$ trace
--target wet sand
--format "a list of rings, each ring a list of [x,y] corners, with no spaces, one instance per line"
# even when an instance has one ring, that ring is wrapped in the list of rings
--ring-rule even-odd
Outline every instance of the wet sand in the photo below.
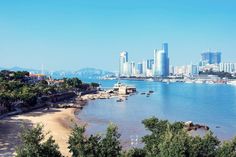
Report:
[[[45,133],[49,132],[49,135],[52,135],[58,145],[59,145],[61,153],[65,156],[71,156],[68,149],[68,144],[67,144],[71,129],[74,123],[79,123],[78,119],[76,118],[74,112],[75,114],[76,109],[74,108],[62,109],[58,109],[52,108],[48,110],[46,109],[39,109],[32,112],[7,118],[0,120],[0,157],[7,156],[14,156],[15,148],[19,143],[19,134],[22,129],[22,125],[29,127],[33,125],[35,126],[36,124],[40,123],[44,125],[44,131]]]

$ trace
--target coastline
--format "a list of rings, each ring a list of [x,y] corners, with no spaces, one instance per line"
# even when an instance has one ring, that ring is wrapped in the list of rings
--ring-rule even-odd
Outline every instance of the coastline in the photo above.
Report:
[[[15,148],[20,143],[19,134],[22,130],[22,126],[31,127],[32,125],[34,126],[39,123],[44,125],[44,133],[49,133],[49,135],[52,135],[58,145],[62,155],[67,156],[71,156],[68,149],[68,144],[67,144],[69,136],[71,132],[73,124],[78,124],[78,125],[82,124],[76,116],[75,113],[79,109],[73,108],[66,108],[68,109],[60,108],[61,109],[55,108],[50,108],[48,111],[46,108],[42,108],[37,110],[27,113],[10,117],[7,117],[1,120],[0,129],[2,133],[0,135],[0,156],[14,156]]]
[[[74,124],[81,125],[86,125],[86,122],[81,121],[76,115],[82,110],[85,105],[87,105],[87,101],[98,99],[106,99],[118,97],[113,94],[109,94],[105,92],[99,92],[96,94],[87,94],[83,96],[74,98],[76,101],[72,103],[71,101],[65,102],[59,102],[55,104],[61,108],[51,107],[48,111],[47,107],[44,107],[28,112],[17,115],[5,117],[6,118],[1,119],[0,124],[0,128],[1,132],[0,137],[0,156],[9,156],[7,157],[15,156],[15,148],[20,144],[20,140],[19,136],[21,132],[23,127],[29,127],[36,126],[37,124],[41,124],[45,127],[43,129],[44,133],[49,133],[46,138],[51,135],[55,141],[59,145],[59,149],[63,156],[67,157],[72,155],[69,153],[68,144],[68,140]]]

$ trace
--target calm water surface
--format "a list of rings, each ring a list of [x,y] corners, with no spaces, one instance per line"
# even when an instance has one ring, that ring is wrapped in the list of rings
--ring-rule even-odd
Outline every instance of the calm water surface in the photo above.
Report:
[[[122,135],[121,139],[123,144],[126,146],[130,146],[130,141],[136,137],[140,138],[147,133],[141,122],[144,119],[155,116],[161,119],[167,119],[173,122],[176,121],[192,121],[196,123],[204,124],[208,125],[211,129],[220,139],[225,140],[229,139],[236,135],[236,86],[222,85],[193,84],[175,83],[165,84],[167,83],[140,81],[123,81],[124,83],[135,86],[139,92],[146,92],[150,90],[156,91],[149,98],[144,95],[139,94],[129,97],[127,101],[121,102],[116,102],[116,99],[100,100],[90,101],[88,105],[79,113],[78,117],[82,120],[88,123],[87,132],[88,134],[100,132],[104,132],[110,121],[118,125],[119,131]],[[103,87],[112,87],[116,81],[100,81]],[[220,126],[220,128],[216,128],[216,126]]]

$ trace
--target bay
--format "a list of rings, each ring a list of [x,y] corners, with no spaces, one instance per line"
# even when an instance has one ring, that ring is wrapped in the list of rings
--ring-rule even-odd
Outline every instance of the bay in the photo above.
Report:
[[[130,147],[132,142],[133,141],[138,139],[140,142],[141,137],[148,133],[145,129],[142,123],[142,120],[154,116],[160,119],[173,121],[192,121],[195,123],[203,124],[209,126],[210,128],[219,139],[224,140],[230,139],[236,135],[236,87],[223,84],[196,84],[174,83],[167,84],[159,82],[139,81],[122,81],[122,83],[136,86],[138,94],[128,97],[128,100],[121,102],[116,102],[116,99],[98,100],[90,101],[78,115],[78,118],[87,123],[87,134],[105,133],[104,132],[110,122],[114,123],[119,126],[119,131],[122,135],[121,138],[122,144],[126,147]],[[104,88],[110,88],[117,82],[114,80],[106,80],[102,81],[94,80],[86,80],[90,82],[100,82]],[[146,95],[139,94],[150,90],[155,91],[150,97],[146,97]]]

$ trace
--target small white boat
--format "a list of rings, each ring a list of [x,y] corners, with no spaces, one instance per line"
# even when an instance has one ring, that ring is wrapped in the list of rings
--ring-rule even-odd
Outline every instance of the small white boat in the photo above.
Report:
[[[234,81],[228,81],[227,84],[236,86],[236,80]]]
[[[169,79],[163,79],[162,82],[165,83],[169,84],[170,83]]]
[[[206,84],[216,84],[212,81],[206,81]]]
[[[148,81],[153,82],[155,80],[151,78],[145,80]]]
[[[201,80],[196,80],[195,83],[198,84],[202,84],[205,83]]]
[[[185,83],[189,84],[194,83],[192,80],[186,80]]]

